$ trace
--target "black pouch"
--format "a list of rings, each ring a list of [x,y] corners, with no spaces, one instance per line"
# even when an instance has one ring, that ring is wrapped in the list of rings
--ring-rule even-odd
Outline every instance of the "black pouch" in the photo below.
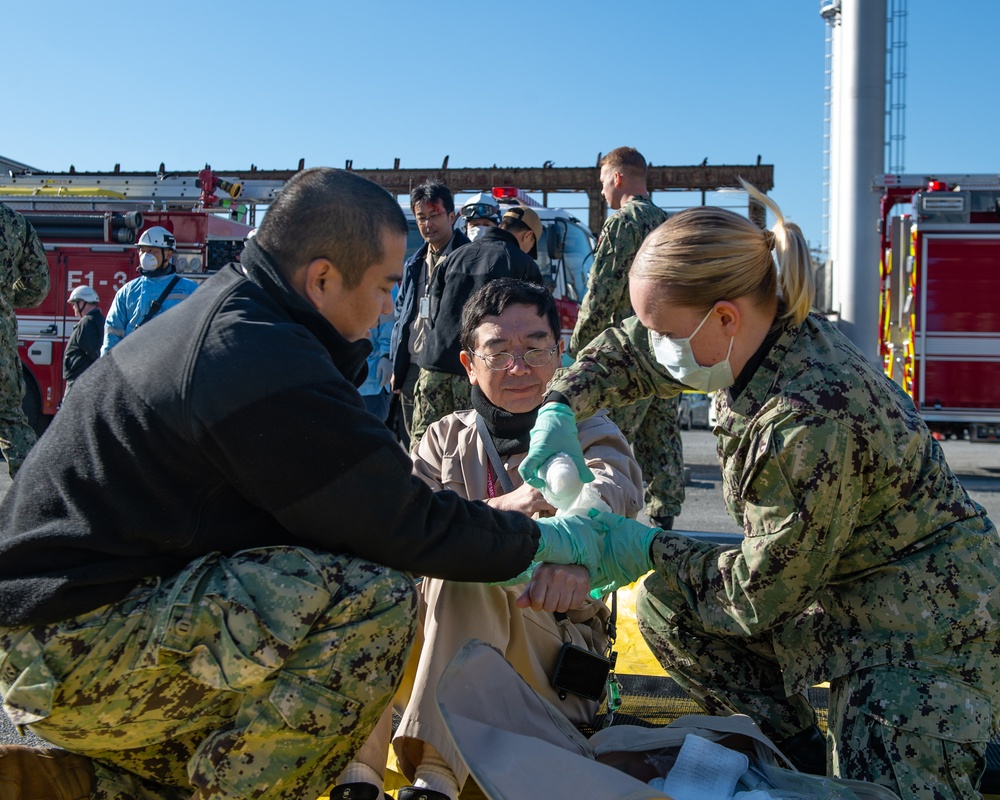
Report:
[[[567,692],[595,701],[601,700],[610,673],[613,668],[615,654],[610,658],[595,654],[584,648],[569,642],[563,642],[551,680],[552,686],[560,691],[560,698],[564,699]]]

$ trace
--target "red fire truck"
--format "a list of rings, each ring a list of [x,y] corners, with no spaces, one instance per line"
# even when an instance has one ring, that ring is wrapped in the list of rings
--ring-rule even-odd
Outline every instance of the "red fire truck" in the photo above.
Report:
[[[880,309],[880,344],[885,370],[911,397],[929,427],[939,435],[1000,443],[1000,175],[883,175],[873,187],[881,192],[882,290]],[[893,215],[894,208],[902,203],[912,206],[911,213]]]
[[[198,279],[236,259],[251,226],[253,202],[267,202],[276,190],[272,182],[254,188],[258,194],[249,204],[233,202],[243,192],[241,184],[226,181],[205,169],[197,179],[132,177],[105,173],[102,177],[27,175],[0,178],[0,200],[24,215],[37,231],[44,246],[50,269],[50,291],[39,307],[18,310],[18,351],[22,361],[26,387],[24,406],[32,426],[41,432],[57,409],[63,397],[62,365],[64,348],[76,321],[66,302],[71,291],[78,285],[89,284],[98,294],[106,314],[117,290],[137,275],[137,254],[133,244],[143,229],[158,225],[169,229],[176,237],[175,265],[187,277]],[[222,200],[214,192],[220,188],[227,194]]]

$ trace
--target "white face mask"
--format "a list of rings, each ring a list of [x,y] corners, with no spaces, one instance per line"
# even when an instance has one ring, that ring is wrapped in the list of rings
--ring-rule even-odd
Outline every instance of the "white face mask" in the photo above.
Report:
[[[140,269],[144,272],[150,272],[157,269],[157,256],[153,253],[148,252],[140,254],[139,263]]]
[[[729,349],[724,360],[710,366],[703,366],[697,363],[690,342],[713,313],[712,308],[688,338],[677,339],[650,332],[652,348],[657,361],[677,380],[695,390],[707,393],[732,386],[734,379],[729,360],[733,344],[734,337],[730,339]]]
[[[476,241],[488,228],[488,226],[468,225],[467,228],[466,234],[470,241]]]

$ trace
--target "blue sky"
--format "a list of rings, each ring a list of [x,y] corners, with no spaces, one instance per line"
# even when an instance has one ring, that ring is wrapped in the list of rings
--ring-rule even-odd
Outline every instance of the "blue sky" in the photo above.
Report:
[[[653,164],[754,163],[758,154],[775,168],[774,198],[816,245],[822,237],[824,37],[819,0],[662,0],[490,3],[328,2],[196,2],[109,4],[37,0],[4,8],[4,99],[0,119],[0,154],[46,170],[109,170],[118,162],[124,170],[197,169],[209,162],[215,169],[293,169],[302,157],[307,165],[375,167],[436,167],[448,154],[451,166],[587,166],[614,146],[635,145]],[[1000,24],[998,0],[908,0],[905,168],[910,172],[999,172],[996,37]],[[658,195],[661,206],[698,200]]]

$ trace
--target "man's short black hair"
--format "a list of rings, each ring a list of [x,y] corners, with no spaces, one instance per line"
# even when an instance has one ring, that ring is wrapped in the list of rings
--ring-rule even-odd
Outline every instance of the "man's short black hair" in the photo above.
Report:
[[[476,333],[485,316],[499,316],[508,306],[520,304],[534,306],[540,315],[548,321],[554,337],[558,341],[561,331],[559,313],[555,299],[549,290],[538,284],[509,277],[494,279],[479,289],[468,299],[463,308],[461,324],[461,345],[464,350],[471,351],[476,347]]]
[[[498,227],[513,233],[534,232],[527,224],[520,220],[509,216],[504,216],[501,221]]]
[[[268,209],[254,239],[273,260],[287,278],[317,258],[328,258],[340,271],[347,289],[359,286],[366,269],[384,257],[383,237],[385,232],[408,234],[408,224],[400,205],[386,190],[369,180],[347,171],[323,167],[300,171],[288,181]]]
[[[453,213],[455,208],[453,195],[448,186],[439,181],[429,181],[415,187],[411,192],[410,199],[410,205],[411,211],[415,211],[415,207],[418,202],[431,203],[440,202],[448,213]]]

